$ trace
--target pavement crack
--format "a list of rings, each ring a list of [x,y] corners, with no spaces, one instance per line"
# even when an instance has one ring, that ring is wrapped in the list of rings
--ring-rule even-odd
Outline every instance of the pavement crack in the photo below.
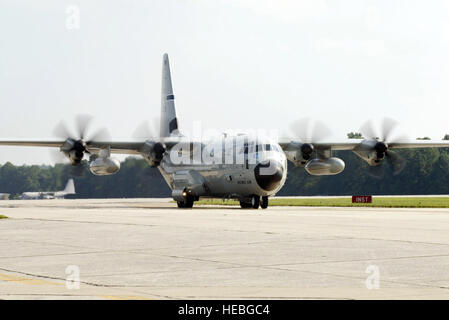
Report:
[[[131,226],[150,227],[154,227],[158,225],[151,224],[147,224],[127,223],[116,222],[118,223],[111,222],[95,221],[90,221],[70,220],[54,219],[34,218],[13,218],[10,220],[19,220],[40,221],[60,222],[73,223],[82,223],[91,224],[112,225],[127,225]]]

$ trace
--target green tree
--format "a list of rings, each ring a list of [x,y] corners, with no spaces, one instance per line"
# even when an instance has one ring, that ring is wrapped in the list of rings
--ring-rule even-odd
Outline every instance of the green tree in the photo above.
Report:
[[[352,152],[344,151],[333,151],[333,156],[341,158],[346,164],[345,170],[341,174],[333,176],[311,176],[301,167],[295,167],[292,163],[288,162],[288,178],[284,187],[277,194],[281,196],[296,195],[325,195],[382,194],[449,194],[449,148],[428,148],[426,149],[400,149],[395,151],[407,161],[406,167],[400,174],[393,176],[387,161],[382,162],[385,172],[384,178],[379,180],[371,177],[367,174],[369,165]],[[170,197],[171,191],[157,168],[152,168],[141,158],[130,157],[121,163],[121,169],[117,174],[109,176],[94,176],[87,171],[83,176],[74,178],[78,198],[93,198]],[[58,164],[54,166],[15,166],[9,162],[0,166],[0,192],[10,193],[12,198],[26,191],[51,191],[63,189],[70,176],[72,167],[68,164]]]
[[[351,133],[347,133],[347,137],[350,139],[364,139],[363,135],[361,134],[363,133],[355,132],[349,132]]]

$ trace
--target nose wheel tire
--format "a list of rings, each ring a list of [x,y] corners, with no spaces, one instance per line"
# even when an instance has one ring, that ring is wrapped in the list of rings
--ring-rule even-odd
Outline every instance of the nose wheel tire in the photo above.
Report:
[[[260,206],[262,209],[266,209],[268,207],[269,199],[268,201],[268,196],[262,196],[262,200],[260,204]]]

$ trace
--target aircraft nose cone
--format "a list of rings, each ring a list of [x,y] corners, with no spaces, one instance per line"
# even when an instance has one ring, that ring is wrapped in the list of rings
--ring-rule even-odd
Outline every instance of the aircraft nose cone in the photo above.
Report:
[[[279,162],[272,160],[262,162],[257,164],[254,170],[256,180],[258,185],[263,189],[267,191],[271,191],[275,189],[279,186],[280,182],[282,179],[284,170],[282,166]]]

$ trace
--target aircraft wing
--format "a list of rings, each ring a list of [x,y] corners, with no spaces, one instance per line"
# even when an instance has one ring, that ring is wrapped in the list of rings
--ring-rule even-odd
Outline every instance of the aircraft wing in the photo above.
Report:
[[[109,146],[111,153],[122,154],[139,154],[140,149],[141,149],[145,142],[145,139],[141,139],[140,141],[132,139],[134,140],[130,141],[93,141],[88,143],[88,151],[98,152],[102,148]]]
[[[0,139],[0,145],[11,146],[24,146],[45,147],[61,147],[64,143],[66,141],[60,140],[40,140],[20,139]]]
[[[102,147],[110,146],[111,152],[115,153],[126,154],[138,154],[146,139],[131,139],[127,141],[90,141],[88,144],[88,150],[94,152],[98,151]],[[50,147],[61,148],[64,144],[66,140],[56,139],[48,139],[44,140],[34,139],[0,139],[0,146],[17,146],[40,147]]]
[[[148,140],[157,141],[161,139],[157,138],[153,139],[151,138],[129,138],[131,139],[100,141],[87,141],[87,149],[92,152],[96,153],[102,148],[109,146],[112,153],[123,154],[138,154],[146,141]],[[17,146],[40,147],[50,147],[61,148],[64,144],[66,140],[56,139],[47,139],[43,140],[37,139],[0,139],[0,146]],[[178,143],[186,139],[183,137],[172,136],[174,137],[169,137],[163,138],[162,142],[169,148]]]
[[[389,148],[395,149],[412,148],[432,148],[449,147],[449,140],[401,140],[403,141],[393,142],[388,144]],[[321,141],[316,143],[312,143],[315,148],[325,150],[325,149],[338,150],[353,150],[357,148],[362,143],[363,139],[345,139],[347,140],[335,141]],[[284,151],[294,151],[297,147],[301,145],[300,139],[290,138],[282,138],[278,141],[281,147]]]
[[[433,148],[438,147],[436,148],[445,147],[449,147],[449,140],[412,140],[408,141],[402,141],[389,143],[390,148],[398,149],[401,148]]]

